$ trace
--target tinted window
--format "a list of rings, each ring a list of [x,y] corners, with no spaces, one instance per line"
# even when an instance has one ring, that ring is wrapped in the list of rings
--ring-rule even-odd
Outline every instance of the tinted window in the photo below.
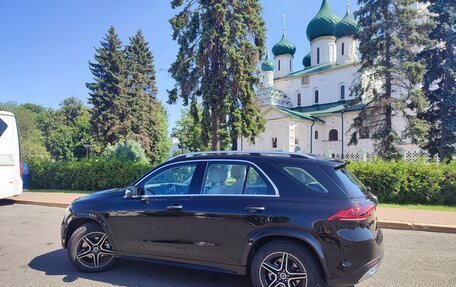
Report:
[[[3,134],[6,130],[8,126],[1,118],[0,121],[0,136],[4,135]]]
[[[283,169],[290,175],[302,184],[313,191],[319,192],[322,193],[328,193],[328,190],[317,180],[308,172],[303,168],[299,167],[293,167],[289,166],[291,167],[284,167]]]
[[[143,186],[141,193],[143,195],[171,195],[188,194],[189,189],[194,173],[196,169],[196,163],[192,164],[182,165],[177,166],[169,167],[159,171],[150,178],[146,180]]]
[[[248,176],[245,190],[245,194],[250,194],[273,195],[274,193],[273,189],[269,186],[264,178],[256,169],[251,166],[250,167],[248,172]]]
[[[335,172],[342,185],[342,186],[347,193],[352,197],[363,197],[367,194],[367,190],[365,186],[361,183],[357,177],[348,170],[344,168],[340,168],[342,169],[336,169]]]
[[[223,194],[227,195],[232,194],[243,194],[244,185],[246,177],[247,165],[235,163],[236,164],[210,163],[209,162],[206,174],[203,192],[205,194]]]

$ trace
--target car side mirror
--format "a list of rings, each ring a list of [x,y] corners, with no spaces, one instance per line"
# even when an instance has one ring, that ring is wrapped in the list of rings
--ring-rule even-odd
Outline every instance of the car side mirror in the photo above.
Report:
[[[138,188],[136,186],[132,186],[132,187],[126,189],[125,191],[125,195],[124,197],[128,199],[132,198],[133,197],[138,195]]]

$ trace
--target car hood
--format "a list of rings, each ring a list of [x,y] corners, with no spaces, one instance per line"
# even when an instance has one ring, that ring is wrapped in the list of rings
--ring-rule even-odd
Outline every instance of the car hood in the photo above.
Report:
[[[111,198],[116,198],[120,196],[123,196],[125,192],[125,188],[114,188],[116,189],[112,189],[100,191],[84,196],[75,200],[73,203],[78,203],[86,201],[101,200],[103,200]]]

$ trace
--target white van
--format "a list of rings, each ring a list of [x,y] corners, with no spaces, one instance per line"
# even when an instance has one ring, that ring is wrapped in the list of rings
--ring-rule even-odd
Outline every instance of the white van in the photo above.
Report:
[[[22,180],[21,175],[22,165],[20,155],[20,147],[15,115],[9,112],[0,111],[0,199],[12,196],[16,196],[22,193]]]

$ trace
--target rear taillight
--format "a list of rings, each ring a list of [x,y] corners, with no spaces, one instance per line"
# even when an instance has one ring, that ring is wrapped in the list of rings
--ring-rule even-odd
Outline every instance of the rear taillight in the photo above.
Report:
[[[375,205],[371,204],[363,206],[356,206],[352,208],[346,209],[340,211],[328,218],[328,220],[354,221],[361,221],[365,220],[370,217],[375,210]]]

